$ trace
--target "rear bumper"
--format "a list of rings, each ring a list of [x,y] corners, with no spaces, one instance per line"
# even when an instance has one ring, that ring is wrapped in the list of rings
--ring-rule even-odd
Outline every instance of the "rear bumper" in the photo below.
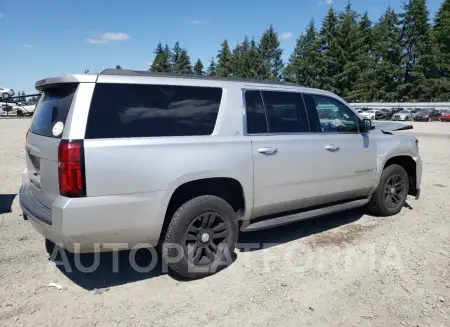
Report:
[[[155,246],[159,239],[168,202],[171,194],[167,192],[158,192],[92,197],[71,199],[60,196],[56,198],[51,208],[46,208],[34,198],[30,190],[24,173],[24,182],[19,191],[19,203],[26,217],[33,227],[46,238],[72,252],[88,252],[107,251]]]

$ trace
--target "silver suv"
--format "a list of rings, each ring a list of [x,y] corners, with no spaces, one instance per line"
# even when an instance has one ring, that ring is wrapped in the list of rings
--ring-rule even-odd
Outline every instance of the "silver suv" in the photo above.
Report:
[[[229,263],[226,259],[234,250],[240,232],[255,231],[363,206],[377,216],[396,215],[404,205],[408,194],[419,198],[422,168],[417,139],[411,136],[391,134],[387,129],[374,128],[370,120],[363,119],[339,97],[329,92],[284,83],[238,80],[191,76],[175,76],[145,72],[108,69],[99,74],[66,75],[37,81],[36,88],[42,92],[26,141],[26,163],[20,195],[20,204],[27,219],[50,242],[56,243],[72,252],[105,251],[162,245],[162,256],[169,267],[184,277],[195,278],[213,273]]]

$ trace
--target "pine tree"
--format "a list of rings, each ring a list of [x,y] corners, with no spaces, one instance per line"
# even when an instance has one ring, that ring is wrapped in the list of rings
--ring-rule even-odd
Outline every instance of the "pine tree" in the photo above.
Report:
[[[203,69],[204,67],[200,59],[198,59],[195,64],[193,70],[194,70],[194,74],[199,75],[204,75]]]
[[[352,95],[351,93],[356,83],[356,81],[360,72],[360,68],[358,65],[358,57],[360,53],[362,44],[360,37],[357,20],[358,16],[356,12],[352,8],[350,2],[348,2],[344,12],[339,15],[339,22],[336,40],[337,45],[336,50],[337,55],[336,59],[338,63],[337,72],[339,73],[335,76],[337,84],[335,85],[337,89],[337,93],[346,98]]]
[[[378,58],[374,50],[374,32],[371,21],[366,10],[359,22],[357,30],[358,36],[356,55],[356,60],[355,64],[358,69],[356,80],[353,86],[346,95],[346,99],[350,101],[360,101],[367,102],[376,99],[379,95],[379,89],[377,88]]]
[[[401,31],[399,24],[399,16],[389,7],[379,20],[375,26],[373,32],[374,36],[373,49],[377,66],[375,73],[375,88],[377,91],[372,100],[377,101],[383,100],[386,101],[396,101],[400,100],[398,93],[398,87],[402,80],[402,73],[400,65],[401,64],[402,48],[400,43]]]
[[[207,75],[210,76],[216,76],[217,74],[216,64],[214,60],[214,58],[212,58],[209,66],[207,70]]]
[[[333,7],[330,7],[326,16],[323,21],[321,30],[319,34],[318,45],[318,50],[320,55],[317,62],[319,81],[320,88],[336,93],[340,93],[340,86],[336,77],[340,72],[340,65],[339,61],[340,51],[339,47],[337,43],[338,29],[339,28],[337,15]]]
[[[169,55],[169,61],[171,68],[172,71],[176,73],[181,73],[179,66],[179,64],[180,56],[183,50],[180,46],[179,41],[175,42],[174,46],[170,54]]]
[[[178,61],[176,65],[175,64],[176,70],[176,72],[182,74],[192,74],[192,68],[190,58],[186,49],[182,49],[179,55]]]
[[[318,45],[317,40],[317,32],[313,18],[309,24],[305,33],[298,38],[294,51],[290,56],[288,65],[285,68],[283,72],[283,78],[287,81],[301,84],[305,86],[314,87],[318,87],[317,72]]]
[[[403,53],[401,65],[403,69],[403,80],[398,89],[400,97],[405,100],[413,99],[426,101],[430,101],[438,97],[439,80],[438,53],[438,48],[434,36],[431,32],[431,27],[428,21],[428,12],[425,0],[410,0],[403,7],[404,12],[401,15],[401,23],[402,27],[401,44],[403,48]]]
[[[261,39],[259,44],[259,48],[269,73],[267,77],[265,76],[262,78],[267,78],[273,80],[280,80],[282,75],[283,68],[282,53],[282,49],[280,48],[280,44],[277,33],[275,31],[273,25],[270,25],[268,29],[262,34]]]
[[[165,49],[162,45],[160,41],[157,45],[156,49],[154,51],[155,57],[153,62],[149,70],[153,72],[170,72],[171,68],[169,60],[170,55],[168,46],[166,44]]]
[[[444,0],[444,1],[436,14],[433,32],[436,41],[438,45],[438,52],[440,65],[439,70],[439,83],[438,92],[440,101],[450,101],[450,0]]]
[[[232,65],[232,55],[229,48],[228,41],[225,39],[217,56],[218,60],[217,65],[217,74],[218,76],[227,77],[232,75],[233,74]]]
[[[120,65],[116,65],[116,69],[122,69]]]

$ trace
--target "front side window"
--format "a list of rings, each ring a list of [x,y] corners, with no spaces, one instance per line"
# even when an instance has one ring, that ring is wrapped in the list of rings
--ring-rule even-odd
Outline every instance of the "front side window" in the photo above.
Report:
[[[308,105],[313,107],[308,109],[317,113],[320,124],[318,127],[319,131],[324,132],[347,133],[356,133],[360,130],[358,129],[359,121],[356,114],[345,105],[336,99],[322,95],[306,95],[309,101],[307,101]]]
[[[87,139],[112,138],[180,136],[209,135],[213,132],[217,118],[222,95],[222,89],[213,87],[172,86],[166,85],[107,84],[106,84],[96,84],[90,108],[85,137]]]
[[[261,91],[262,94],[266,111],[269,128],[269,133],[288,133],[309,132],[309,126],[302,97],[300,93],[296,93],[272,91]]]

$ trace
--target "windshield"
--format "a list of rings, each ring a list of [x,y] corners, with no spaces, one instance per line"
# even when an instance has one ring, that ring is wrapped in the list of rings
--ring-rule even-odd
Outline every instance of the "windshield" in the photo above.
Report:
[[[369,110],[365,112],[369,113],[374,113],[377,111],[373,110]]]
[[[399,113],[402,114],[409,114],[409,111],[403,110]]]
[[[421,115],[429,115],[430,111],[425,109],[422,109],[421,111],[420,109],[418,113]]]

